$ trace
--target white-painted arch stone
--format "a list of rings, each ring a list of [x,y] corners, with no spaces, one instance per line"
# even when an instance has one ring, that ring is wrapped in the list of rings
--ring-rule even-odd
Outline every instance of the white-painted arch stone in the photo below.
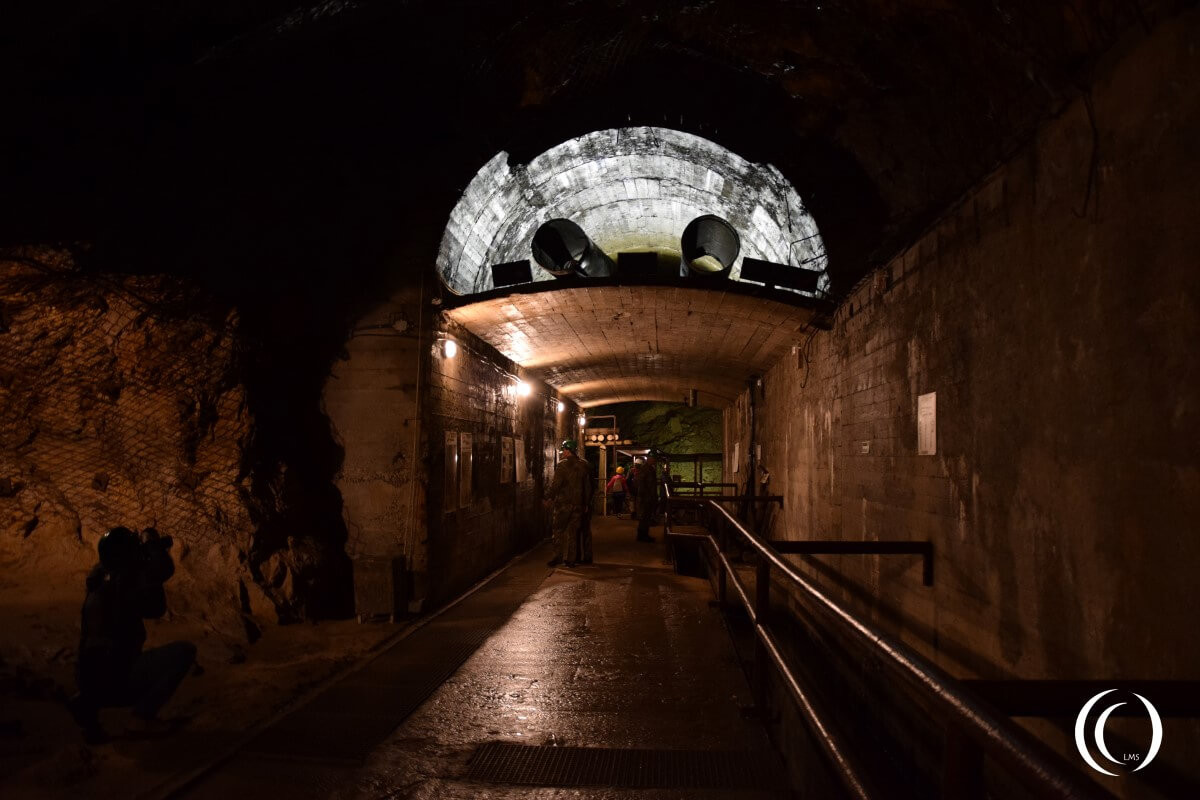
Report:
[[[752,163],[710,140],[666,128],[636,127],[596,131],[552,147],[525,165],[509,163],[507,152],[500,152],[478,171],[453,211],[443,237],[437,261],[438,271],[447,288],[463,296],[493,289],[490,266],[495,264],[531,258],[530,242],[540,224],[560,216],[574,221],[611,257],[622,251],[652,249],[679,252],[679,238],[689,221],[703,214],[716,214],[731,223],[741,237],[741,254],[731,269],[731,280],[740,280],[742,258],[748,256],[824,272],[827,262],[818,228],[795,189],[774,166]],[[534,281],[551,281],[556,279],[533,262]]]

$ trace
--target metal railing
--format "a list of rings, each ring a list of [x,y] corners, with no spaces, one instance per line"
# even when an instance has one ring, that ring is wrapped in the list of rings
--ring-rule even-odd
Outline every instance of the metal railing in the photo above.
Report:
[[[756,701],[762,709],[766,707],[768,690],[767,662],[771,663],[798,706],[816,742],[851,796],[864,799],[887,796],[873,785],[872,775],[832,722],[835,716],[824,710],[812,691],[807,690],[781,651],[780,641],[770,627],[770,588],[772,573],[783,577],[794,590],[811,621],[848,649],[878,661],[890,678],[912,698],[935,711],[947,742],[943,758],[942,793],[945,798],[982,796],[984,756],[990,757],[1036,797],[1113,798],[1041,741],[964,688],[958,680],[832,599],[761,538],[747,529],[720,504],[709,499],[686,498],[687,504],[701,504],[710,518],[707,534],[671,532],[671,487],[664,488],[666,500],[665,537],[668,541],[692,540],[709,546],[719,566],[717,591],[719,603],[725,604],[731,583],[755,630],[754,685]],[[732,530],[756,552],[756,579],[752,597],[721,545]]]
[[[820,539],[822,540],[778,541],[773,540],[767,543],[778,553],[784,554],[835,555],[863,554],[876,555],[918,555],[922,557],[922,581],[925,586],[933,586],[933,547],[930,541],[849,541]]]
[[[682,496],[693,497],[737,497],[737,495],[725,494],[727,489],[737,490],[739,485],[735,483],[713,482],[680,481],[672,481],[671,486],[676,497]]]

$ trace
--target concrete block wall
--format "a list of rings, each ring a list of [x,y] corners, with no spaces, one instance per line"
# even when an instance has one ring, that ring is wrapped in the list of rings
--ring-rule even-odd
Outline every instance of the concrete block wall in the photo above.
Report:
[[[831,593],[958,677],[1054,679],[1194,679],[1200,676],[1200,648],[1194,637],[1193,583],[1200,560],[1200,372],[1194,352],[1200,337],[1200,227],[1200,159],[1193,134],[1200,129],[1200,92],[1179,76],[1197,74],[1198,14],[1182,17],[1126,53],[1092,89],[1089,109],[1081,99],[1039,132],[1035,141],[966,196],[902,253],[862,282],[840,307],[832,331],[815,333],[805,352],[786,357],[767,372],[753,397],[763,460],[786,506],[767,523],[775,539],[930,540],[935,546],[935,586],[923,587],[919,558],[898,556],[814,556],[796,561]],[[1170,782],[1195,772],[1181,755],[1198,742],[1196,721],[1166,720],[1173,752],[1118,790],[1131,796],[1167,796]],[[745,476],[751,394],[748,390],[725,413],[725,452],[738,448]],[[918,455],[917,397],[933,391],[937,397],[936,455]],[[1070,736],[1044,723],[1029,724],[1072,759]]]
[[[434,354],[428,360],[428,385],[423,412],[426,467],[428,554],[431,600],[446,600],[548,534],[546,515],[542,507],[543,491],[553,473],[558,442],[577,431],[578,406],[564,398],[565,411],[557,412],[559,397],[547,384],[525,376],[533,391],[523,398],[513,390],[518,368],[488,344],[447,320],[438,320],[436,336],[453,338],[460,348],[457,357],[450,359]],[[462,483],[467,473],[451,465],[451,479],[447,481],[447,435],[456,438],[461,458],[463,433],[471,437],[470,491],[464,492]],[[507,480],[502,471],[505,437],[514,440],[514,463],[518,446],[522,449],[528,477],[518,482],[514,464],[512,480]]]
[[[1195,354],[1200,335],[1200,226],[1200,157],[1194,141],[1200,126],[1200,91],[1180,76],[1197,74],[1198,17],[1193,12],[1128,51],[1091,90],[1091,112],[1081,99],[1043,129],[1032,144],[964,197],[909,248],[862,282],[840,307],[832,331],[816,333],[804,352],[786,357],[767,372],[753,398],[763,462],[772,472],[771,490],[785,495],[785,508],[768,522],[772,539],[931,540],[935,547],[935,587],[924,588],[917,557],[825,556],[797,559],[819,584],[959,677],[1072,679],[1196,679],[1200,671],[1191,598],[1200,555],[1200,371]],[[745,477],[751,395],[749,389],[724,413],[728,473],[736,443]],[[936,391],[936,455],[918,455],[917,397]],[[1195,723],[1167,721],[1177,755],[1197,740]]]
[[[937,548],[937,586],[924,589],[917,560],[851,557],[820,559],[851,582],[843,593],[869,610],[892,609],[897,630],[956,674],[1040,677],[1194,677],[1200,673],[1200,648],[1189,642],[1189,612],[1179,604],[1200,561],[1200,478],[1194,445],[1200,440],[1200,377],[1194,355],[1200,336],[1200,275],[1194,256],[1200,249],[1200,163],[1193,139],[1200,126],[1200,94],[1176,76],[1196,73],[1196,16],[1191,14],[1132,51],[1092,92],[1098,130],[1097,170],[1088,177],[1093,151],[1090,118],[1082,100],[1045,128],[1030,146],[974,190],[903,253],[859,285],[838,310],[833,331],[815,334],[805,354],[788,356],[765,374],[756,400],[763,463],[772,471],[772,489],[787,496],[771,535],[781,538],[931,539]],[[937,392],[937,455],[917,455],[917,396]],[[749,393],[726,412],[726,452],[738,441],[745,471]]]
[[[518,368],[489,345],[439,314],[424,292],[432,278],[395,292],[357,321],[325,388],[324,405],[345,455],[337,480],[348,534],[347,549],[351,558],[366,556],[403,557],[410,584],[406,589],[414,611],[431,608],[460,592],[548,533],[541,504],[543,487],[552,474],[557,442],[575,432],[579,407],[567,400],[564,412],[557,412],[558,397],[544,384],[531,378],[532,394],[522,398],[512,391]],[[472,440],[471,486],[464,503],[458,495],[462,465],[451,465],[452,481],[446,483],[446,434],[461,448],[463,433]],[[520,439],[528,475],[524,481],[501,480],[504,438]],[[459,348],[455,358],[446,358],[440,343],[453,339]]]

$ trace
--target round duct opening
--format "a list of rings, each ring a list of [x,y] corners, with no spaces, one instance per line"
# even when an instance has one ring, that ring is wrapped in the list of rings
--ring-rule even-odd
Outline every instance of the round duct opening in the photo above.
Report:
[[[737,232],[727,221],[715,215],[708,214],[693,219],[685,228],[681,237],[682,264],[686,266],[686,271],[681,270],[682,274],[700,277],[727,277],[740,252],[740,238]]]
[[[562,278],[572,275],[592,277],[607,277],[613,273],[613,262],[591,240],[579,225],[567,219],[557,218],[540,225],[533,238],[531,248],[534,259],[543,268],[556,277]]]

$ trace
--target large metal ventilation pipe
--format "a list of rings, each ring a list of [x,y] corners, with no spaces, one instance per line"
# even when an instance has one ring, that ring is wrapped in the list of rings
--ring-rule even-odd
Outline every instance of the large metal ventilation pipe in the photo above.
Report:
[[[712,278],[727,278],[740,251],[740,239],[735,229],[726,220],[714,215],[704,215],[694,219],[686,226],[681,237],[681,275]]]
[[[611,276],[615,270],[613,261],[591,240],[577,224],[564,218],[555,218],[540,226],[533,237],[532,252],[537,263],[556,277],[563,278],[573,275],[595,278]]]

